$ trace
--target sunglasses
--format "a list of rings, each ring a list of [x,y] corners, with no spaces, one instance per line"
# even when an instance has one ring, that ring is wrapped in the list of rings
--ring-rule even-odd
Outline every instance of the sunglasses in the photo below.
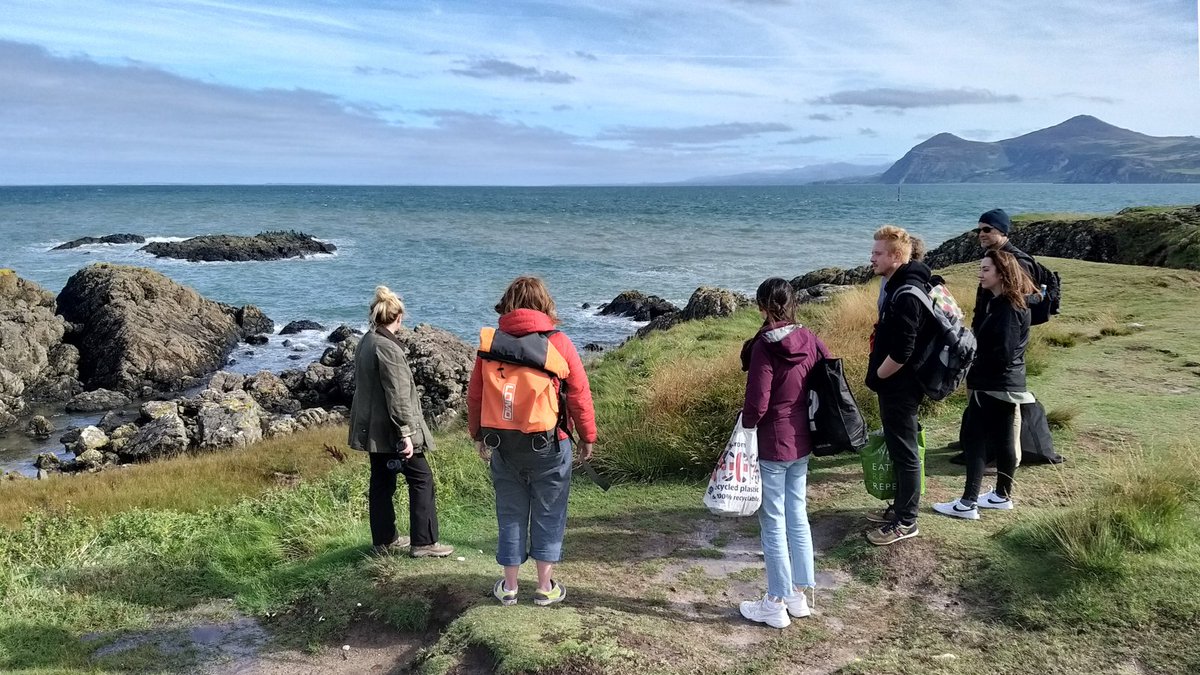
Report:
[[[982,233],[980,232],[990,234],[996,229],[988,226],[983,227],[977,228],[971,231],[976,234]]]

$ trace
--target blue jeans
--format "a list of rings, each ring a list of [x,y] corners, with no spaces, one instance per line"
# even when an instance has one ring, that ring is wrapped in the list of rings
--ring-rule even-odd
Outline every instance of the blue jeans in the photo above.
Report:
[[[806,484],[809,456],[797,460],[781,462],[759,460],[762,483],[762,504],[758,512],[768,583],[768,594],[777,597],[791,597],[794,593],[794,587],[815,588],[813,542],[806,509]]]
[[[496,560],[502,566],[520,565],[530,557],[538,561],[554,563],[561,560],[566,523],[572,461],[572,448],[568,440],[540,450],[529,448],[493,452],[490,464],[490,471],[495,490],[498,537]]]

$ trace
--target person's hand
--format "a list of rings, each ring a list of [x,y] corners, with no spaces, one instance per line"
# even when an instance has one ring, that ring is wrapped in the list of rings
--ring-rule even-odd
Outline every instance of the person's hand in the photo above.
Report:
[[[491,454],[491,449],[482,441],[474,441],[476,450],[481,460],[485,462],[485,463],[490,462]]]
[[[594,449],[594,443],[586,442],[580,443],[579,461],[588,461],[592,458]]]
[[[413,445],[410,437],[404,437],[400,448],[399,453],[403,458],[408,459],[412,457],[414,453]]]

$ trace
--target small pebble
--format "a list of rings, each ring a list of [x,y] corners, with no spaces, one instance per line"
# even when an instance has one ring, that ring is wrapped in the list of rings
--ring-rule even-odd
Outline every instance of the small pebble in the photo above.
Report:
[[[362,608],[362,603],[360,602],[361,603],[356,603],[356,607]]]
[[[461,556],[457,557],[457,559],[458,561],[463,562],[467,559],[464,558],[466,557]]]

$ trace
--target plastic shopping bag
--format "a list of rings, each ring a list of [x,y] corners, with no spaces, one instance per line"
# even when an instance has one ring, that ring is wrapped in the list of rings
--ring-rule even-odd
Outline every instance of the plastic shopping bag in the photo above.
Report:
[[[895,471],[882,432],[871,433],[867,445],[861,449],[861,458],[866,488],[868,493],[881,500],[891,500],[895,498],[896,484]],[[921,473],[920,486],[920,493],[925,494],[925,475],[924,471],[925,445],[925,436],[922,428],[918,434],[918,453]]]
[[[712,513],[725,516],[752,516],[761,504],[761,477],[759,472],[756,430],[743,428],[740,415],[733,432],[712,474],[704,498],[704,503]]]

